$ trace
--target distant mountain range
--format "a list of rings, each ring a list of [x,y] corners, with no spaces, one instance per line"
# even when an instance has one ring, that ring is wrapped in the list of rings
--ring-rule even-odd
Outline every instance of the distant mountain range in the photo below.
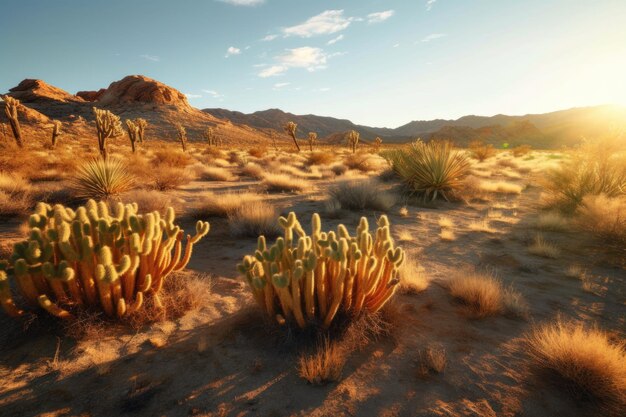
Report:
[[[305,138],[308,132],[315,132],[323,143],[342,143],[346,132],[353,129],[360,132],[362,141],[367,143],[379,136],[386,143],[404,143],[418,138],[450,140],[461,147],[473,140],[481,140],[499,146],[505,143],[510,145],[529,144],[536,148],[555,148],[577,144],[583,137],[595,138],[626,130],[626,108],[612,105],[578,108],[547,113],[518,116],[497,115],[489,117],[471,115],[452,120],[413,121],[397,128],[380,128],[354,124],[349,120],[313,115],[297,115],[277,109],[270,109],[249,114],[223,109],[198,109],[190,105],[185,95],[174,88],[142,75],[130,75],[103,88],[72,94],[38,79],[26,79],[5,94],[21,100],[20,116],[25,131],[32,138],[45,138],[52,119],[61,120],[64,124],[63,130],[70,136],[94,135],[92,106],[111,110],[123,119],[142,117],[149,121],[148,136],[154,138],[176,140],[175,125],[179,123],[186,127],[190,140],[202,140],[202,134],[208,126],[227,144],[249,145],[269,144],[274,131],[279,141],[291,141],[281,127],[291,120],[298,124],[298,137]],[[0,102],[0,123],[7,123],[3,109],[4,103]]]

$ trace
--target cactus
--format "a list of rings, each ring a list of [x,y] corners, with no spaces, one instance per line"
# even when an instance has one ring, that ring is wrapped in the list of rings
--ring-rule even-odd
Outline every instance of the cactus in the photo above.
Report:
[[[186,153],[186,146],[187,142],[186,129],[181,124],[177,124],[176,128],[177,130],[178,137],[182,147],[184,153],[185,151]]]
[[[20,148],[23,147],[22,137],[21,133],[21,129],[18,117],[18,109],[21,104],[19,100],[14,98],[10,96],[4,96],[5,108],[5,113],[7,117],[16,143]]]
[[[136,118],[134,122],[138,129],[138,137],[139,143],[143,144],[144,142],[144,138],[145,130],[148,124],[146,120],[142,118]]]
[[[309,132],[308,137],[308,141],[310,148],[311,153],[313,149],[313,145],[317,140],[317,133],[313,132]]]
[[[62,125],[62,123],[58,120],[54,120],[53,119],[52,124],[51,149],[55,149],[57,143],[57,139],[62,133],[61,129]]]
[[[359,141],[359,133],[354,130],[350,130],[346,135],[346,139],[348,143],[348,144],[352,149],[352,150],[354,154],[356,152],[356,148]]]
[[[293,140],[298,152],[300,152],[300,147],[297,141],[296,136],[297,124],[291,121],[282,126],[287,134],[292,137]]]
[[[183,269],[189,261],[194,244],[209,232],[209,223],[197,221],[195,236],[186,235],[186,244],[183,251],[183,231],[174,222],[174,210],[170,207],[163,219],[158,212],[138,214],[136,204],[118,204],[112,214],[104,202],[89,200],[86,205],[75,210],[59,205],[38,204],[34,213],[29,220],[30,231],[27,239],[17,244],[9,261],[0,263],[0,304],[8,315],[20,317],[26,309],[39,307],[60,318],[67,319],[74,317],[75,311],[83,309],[101,309],[107,316],[121,318],[140,309],[145,297],[153,298],[156,306],[160,305],[159,294],[165,280],[171,272]],[[15,288],[25,306],[18,306],[10,288]]]
[[[253,255],[247,255],[237,267],[238,271],[247,281],[257,302],[268,316],[276,319],[278,323],[294,322],[301,328],[319,324],[326,329],[330,327],[337,314],[346,314],[354,318],[365,312],[376,313],[394,294],[398,281],[398,270],[404,259],[403,249],[394,246],[390,233],[388,218],[383,215],[378,220],[378,228],[373,237],[369,230],[369,226],[365,217],[361,218],[355,237],[350,236],[346,227],[340,224],[337,231],[322,232],[320,217],[316,212],[312,218],[312,234],[308,237],[292,211],[287,218],[280,216],[279,221],[285,232],[284,236],[277,239],[274,245],[268,247],[264,236],[259,236],[257,249]],[[294,241],[294,233],[299,237]]]
[[[136,148],[135,147],[135,143],[138,139],[139,135],[139,128],[137,124],[128,118],[125,122],[127,130],[128,135],[131,143],[132,152],[135,153]]]
[[[207,128],[204,133],[204,138],[208,140],[207,141],[209,146],[217,146],[217,138],[212,127],[207,127]]]
[[[123,135],[122,124],[121,126],[120,118],[108,110],[104,110],[93,107],[93,111],[96,119],[96,126],[98,138],[98,145],[101,156],[106,160],[107,154],[107,143],[108,139]]]
[[[380,137],[376,137],[374,141],[374,147],[376,152],[378,152],[379,151],[381,146],[383,142],[383,141]]]

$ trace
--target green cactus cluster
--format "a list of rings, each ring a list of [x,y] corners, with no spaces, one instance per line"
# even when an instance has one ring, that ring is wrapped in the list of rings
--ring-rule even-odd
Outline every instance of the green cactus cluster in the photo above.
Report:
[[[197,221],[195,236],[187,235],[183,250],[183,231],[174,222],[176,216],[171,206],[163,217],[157,212],[138,214],[137,204],[118,204],[113,211],[103,202],[90,201],[75,210],[59,205],[38,204],[34,214],[30,216],[28,239],[16,244],[9,260],[0,262],[0,305],[9,315],[18,317],[24,314],[24,309],[42,308],[59,318],[72,318],[76,309],[101,310],[108,316],[120,318],[141,309],[145,297],[152,297],[156,306],[161,305],[159,294],[165,280],[171,272],[183,269],[189,261],[194,244],[209,232],[209,223]],[[18,306],[12,290],[16,290],[26,306]]]
[[[238,271],[247,281],[257,302],[269,316],[276,319],[279,323],[294,322],[301,328],[319,325],[328,329],[340,312],[355,317],[365,312],[376,312],[392,297],[398,284],[398,269],[404,260],[404,250],[395,246],[390,234],[390,225],[386,216],[381,216],[377,223],[378,227],[375,233],[370,233],[368,221],[365,217],[361,218],[355,236],[351,236],[344,225],[339,225],[336,231],[322,232],[320,216],[316,213],[312,216],[312,234],[308,236],[297,219],[293,211],[286,217],[279,217],[279,223],[285,229],[284,237],[280,237],[269,247],[264,236],[260,236],[254,255],[247,255],[237,267]]]

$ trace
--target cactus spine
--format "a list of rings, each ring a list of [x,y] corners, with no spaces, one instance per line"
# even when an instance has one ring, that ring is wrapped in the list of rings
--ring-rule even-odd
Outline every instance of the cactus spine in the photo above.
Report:
[[[128,135],[131,143],[132,152],[135,153],[136,149],[135,144],[138,139],[139,135],[139,128],[137,124],[128,118],[125,122],[127,130]]]
[[[121,126],[120,118],[108,110],[104,110],[93,107],[93,111],[95,116],[96,126],[97,131],[99,152],[103,158],[107,158],[107,143],[108,139],[123,135],[122,124]]]
[[[308,137],[308,141],[310,148],[311,153],[313,149],[313,145],[317,140],[317,133],[313,132],[309,132]]]
[[[297,124],[291,121],[287,123],[286,123],[283,128],[288,135],[292,137],[293,140],[298,152],[300,152],[300,147],[298,143],[296,138]]]
[[[145,130],[148,124],[146,120],[142,118],[136,118],[134,122],[137,127],[138,131],[138,137],[139,143],[143,144],[144,142],[144,138]]]
[[[106,203],[89,200],[86,205],[75,210],[59,205],[52,206],[40,202],[29,220],[30,231],[28,239],[16,244],[9,262],[0,263],[0,304],[6,313],[12,316],[21,316],[24,310],[16,305],[10,287],[15,287],[28,308],[39,307],[60,318],[73,318],[73,309],[90,308],[101,308],[109,317],[122,317],[135,311],[141,307],[145,297],[153,297],[158,304],[158,294],[170,272],[183,269],[189,261],[194,244],[209,232],[209,223],[198,221],[194,237],[187,235],[186,244],[183,251],[183,231],[174,222],[175,216],[173,208],[169,208],[163,219],[157,211],[146,214],[137,214],[137,204],[124,205],[120,202],[111,214]],[[10,285],[10,279],[14,279],[14,286]]]
[[[274,245],[268,247],[264,236],[260,236],[254,255],[246,255],[238,266],[238,271],[247,281],[257,302],[269,316],[276,319],[278,323],[294,322],[301,328],[318,324],[325,328],[329,327],[339,312],[355,317],[365,312],[377,312],[394,294],[398,281],[398,270],[404,259],[403,249],[394,246],[386,216],[381,216],[378,221],[378,228],[373,236],[369,230],[369,225],[365,217],[361,218],[355,236],[350,236],[346,226],[339,225],[337,231],[322,232],[320,216],[316,213],[312,216],[312,234],[308,237],[292,211],[287,218],[281,216],[278,221],[285,231],[284,237],[278,238]]]
[[[5,113],[7,117],[15,140],[17,145],[21,148],[23,147],[22,135],[21,134],[21,129],[18,117],[18,109],[21,104],[19,100],[14,98],[10,96],[4,96],[5,108]]]
[[[186,152],[186,146],[187,142],[186,129],[180,124],[179,123],[176,127],[177,131],[177,134],[183,150],[183,152]]]
[[[354,130],[350,130],[346,135],[346,139],[348,143],[348,145],[352,148],[352,152],[355,153],[356,152],[356,148],[359,141],[359,133]]]
[[[55,149],[56,147],[58,135],[59,137],[62,133],[61,131],[62,123],[58,120],[53,120],[52,123],[51,145],[51,149]]]

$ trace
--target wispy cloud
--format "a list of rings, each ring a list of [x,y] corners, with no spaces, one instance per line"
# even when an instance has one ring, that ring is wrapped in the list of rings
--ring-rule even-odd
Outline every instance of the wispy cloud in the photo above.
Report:
[[[327,10],[317,15],[312,17],[300,24],[282,29],[284,36],[292,36],[309,37],[319,35],[332,34],[346,29],[354,19],[350,18],[344,17],[343,10]]]
[[[396,48],[400,47],[400,43],[397,43],[393,45],[393,48]]]
[[[324,52],[321,48],[311,47],[298,47],[300,48],[289,49],[283,54],[275,57],[276,64],[264,69],[257,76],[264,78],[280,75],[284,73],[291,68],[303,68],[310,72],[326,68],[328,58],[339,54],[334,54],[330,55]]]
[[[204,93],[208,94],[210,97],[215,98],[223,98],[224,96],[215,90],[205,89],[200,90]]]
[[[264,0],[217,0],[224,3],[226,3],[237,6],[256,6],[264,3],[266,1]]]
[[[198,94],[186,93],[184,93],[185,95],[188,99],[192,99],[201,98],[202,96]]]
[[[388,19],[394,15],[394,10],[386,10],[386,11],[371,13],[367,15],[367,22],[370,23],[377,23],[382,22]]]
[[[432,9],[434,5],[437,1],[438,0],[427,0],[426,3],[426,10],[428,11],[432,10]]]
[[[241,50],[238,48],[232,46],[227,49],[227,52],[225,56],[227,58],[234,55],[238,55],[241,54]]]
[[[262,38],[261,41],[271,41],[277,38],[279,36],[275,34],[269,34]]]
[[[340,35],[332,39],[327,42],[327,45],[331,45],[336,43],[340,41],[345,37],[343,36],[345,35],[341,34]]]
[[[280,89],[284,87],[288,86],[291,84],[288,82],[281,82],[283,83],[278,83],[274,84],[274,89]]]
[[[330,88],[328,87],[322,87],[324,88],[320,88],[319,91],[321,92],[325,92],[330,91]]]
[[[433,33],[435,34],[429,34],[420,41],[426,43],[446,36],[446,34],[440,33]]]
[[[139,57],[153,62],[158,62],[160,61],[160,57],[152,55],[144,54],[140,55],[139,56]]]

